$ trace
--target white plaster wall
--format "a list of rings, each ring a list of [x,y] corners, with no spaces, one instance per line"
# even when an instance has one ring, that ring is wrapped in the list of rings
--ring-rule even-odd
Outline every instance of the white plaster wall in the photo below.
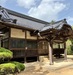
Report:
[[[27,35],[26,39],[33,39],[37,40],[37,36],[31,36],[29,31],[26,31],[26,35]]]
[[[25,38],[25,32],[20,29],[12,28],[11,29],[11,37],[18,38]]]

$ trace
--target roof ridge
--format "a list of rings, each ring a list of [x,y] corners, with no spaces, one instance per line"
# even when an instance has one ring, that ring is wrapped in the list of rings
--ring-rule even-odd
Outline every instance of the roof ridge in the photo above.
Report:
[[[7,10],[8,12],[8,13],[18,16],[22,18],[28,19],[33,21],[45,24],[49,24],[49,22],[39,19],[26,15],[12,10],[8,9],[4,7],[0,6],[1,7]]]
[[[57,23],[62,22],[67,23],[66,19],[62,19],[62,20],[57,21],[53,23],[50,23],[44,26],[45,27],[53,25]]]
[[[57,21],[54,23],[53,24],[61,22],[66,22],[67,24],[66,18],[65,17],[64,19]]]

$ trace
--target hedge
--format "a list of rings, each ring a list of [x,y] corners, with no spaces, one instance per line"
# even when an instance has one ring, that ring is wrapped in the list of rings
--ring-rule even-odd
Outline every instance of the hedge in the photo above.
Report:
[[[12,58],[13,56],[13,54],[10,50],[0,47],[0,63],[2,63],[5,59],[9,59],[8,60]]]
[[[9,50],[1,47],[0,50],[0,63],[3,63],[1,64],[0,65],[0,75],[3,75],[14,74],[18,72],[18,73],[24,70],[25,68],[25,66],[21,63],[13,61],[15,62],[13,62],[5,63],[6,58],[7,60],[12,58],[13,57],[13,53]]]
[[[14,74],[15,73],[16,65],[11,63],[3,63],[5,64],[1,64],[0,67],[0,75],[1,75]]]
[[[24,64],[23,64],[15,61],[11,63],[15,64],[19,72],[24,70],[25,68]]]
[[[22,63],[16,62],[12,62],[10,63],[4,63],[0,65],[0,75],[1,75],[14,74],[18,72],[18,73],[24,70],[25,68],[25,67]]]

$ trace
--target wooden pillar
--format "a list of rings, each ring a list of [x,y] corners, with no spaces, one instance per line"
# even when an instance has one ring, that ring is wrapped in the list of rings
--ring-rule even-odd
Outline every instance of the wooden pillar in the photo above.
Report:
[[[67,51],[66,46],[66,42],[64,42],[64,57],[66,61],[67,59]]]
[[[24,62],[27,63],[26,61],[26,57],[24,57]]]
[[[60,43],[58,43],[58,47],[60,50]]]
[[[9,44],[8,49],[10,49],[10,45],[11,35],[11,28],[9,28],[9,33],[8,42]]]
[[[25,46],[24,50],[25,48],[24,55],[24,60],[26,64],[26,56],[27,44],[27,33],[25,29]]]
[[[38,47],[39,43],[38,45],[39,41],[38,40],[39,38],[37,34],[37,63],[39,60],[39,49]]]
[[[49,45],[49,55],[50,65],[53,65],[53,46],[52,48],[53,43],[50,42]]]
[[[60,49],[60,43],[58,43],[58,49]],[[58,57],[59,59],[61,57],[59,52]],[[57,58],[57,57],[56,56],[56,58]]]

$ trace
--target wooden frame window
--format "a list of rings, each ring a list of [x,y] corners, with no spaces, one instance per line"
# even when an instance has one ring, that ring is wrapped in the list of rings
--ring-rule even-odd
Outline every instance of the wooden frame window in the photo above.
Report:
[[[2,40],[1,41],[1,46],[5,48],[8,48],[9,46],[9,39],[7,38]]]
[[[37,49],[37,41],[29,40],[27,42],[27,49]]]
[[[11,40],[10,38],[10,48],[25,48],[25,39],[12,38]]]

